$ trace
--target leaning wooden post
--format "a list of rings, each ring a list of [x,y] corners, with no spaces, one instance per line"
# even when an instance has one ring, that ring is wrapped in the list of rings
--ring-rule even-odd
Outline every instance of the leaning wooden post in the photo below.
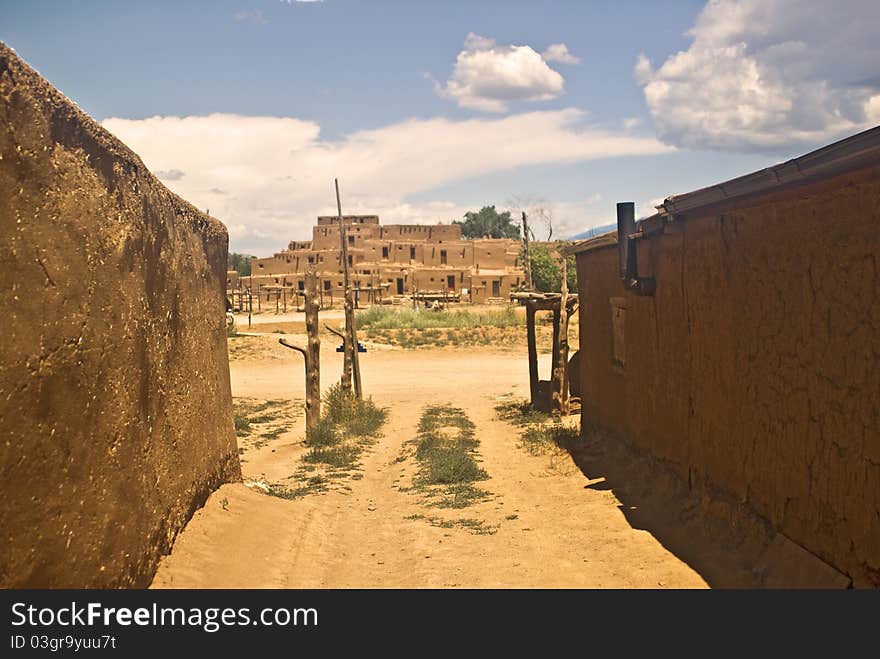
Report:
[[[311,368],[307,375],[307,411],[309,406],[309,397],[312,401],[313,415],[313,423],[317,423],[320,418],[320,400],[321,396],[320,383],[320,340],[319,317],[319,297],[317,276],[314,271],[306,272],[305,285],[307,293],[305,297],[305,322],[308,339],[308,352]]]
[[[279,339],[279,343],[299,352],[303,355],[305,363],[306,429],[312,429],[317,425],[320,419],[320,342],[318,318],[318,293],[314,272],[306,273],[305,316],[305,321],[308,338],[306,349],[289,343],[283,338]]]
[[[523,261],[525,280],[525,289],[528,291],[532,291],[532,281],[530,255],[529,230],[528,232],[527,214],[523,210],[522,215],[523,241],[524,255]]]
[[[528,355],[530,396],[532,407],[536,406],[538,402],[538,371],[535,322],[536,306],[534,301],[528,300],[526,302],[527,328]]]
[[[554,389],[553,393],[554,405],[563,415],[568,415],[569,408],[567,378],[568,342],[568,335],[569,315],[567,311],[568,292],[567,279],[567,258],[563,254],[559,322],[554,338],[558,345],[556,355],[556,362],[554,366]]]
[[[344,226],[338,182],[338,179],[334,179],[336,192],[341,248],[341,256],[343,264],[344,299],[345,326],[348,342],[344,349],[347,349],[351,365],[351,379],[353,383],[355,398],[362,399],[362,394],[354,312],[353,293],[350,280],[349,271],[348,254],[346,234]]]
[[[348,347],[348,341],[345,333],[325,324],[325,328],[331,333],[338,337],[343,343],[343,373],[340,382],[341,387],[350,393],[351,389],[351,363],[349,357],[350,353]]]

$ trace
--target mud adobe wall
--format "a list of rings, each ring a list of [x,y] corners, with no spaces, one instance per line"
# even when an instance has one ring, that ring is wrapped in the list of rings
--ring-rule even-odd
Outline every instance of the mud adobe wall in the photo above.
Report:
[[[776,529],[851,577],[856,586],[880,586],[880,269],[877,264],[880,252],[880,169],[870,168],[744,202],[728,209],[668,224],[664,234],[637,241],[640,275],[657,277],[655,297],[638,297],[627,293],[618,278],[618,252],[614,246],[578,254],[582,369],[583,422],[611,428],[673,467],[692,487],[706,494],[706,501],[728,500],[750,506]]]
[[[136,155],[77,108],[4,45],[0,44],[0,287],[4,298],[3,337],[0,346],[0,587],[139,587],[148,585],[161,555],[168,551],[176,534],[216,486],[240,477],[231,413],[231,397],[224,323],[224,291],[228,234],[224,226],[166,190]]]

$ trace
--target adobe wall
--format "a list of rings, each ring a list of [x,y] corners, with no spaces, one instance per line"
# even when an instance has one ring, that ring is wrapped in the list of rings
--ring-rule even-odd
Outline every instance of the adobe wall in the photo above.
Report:
[[[0,587],[147,587],[160,558],[197,507],[222,483],[241,477],[233,428],[224,317],[227,240],[225,227],[169,192],[149,173],[137,156],[77,108],[0,43],[0,289],[4,292],[3,336],[0,355]]]
[[[625,292],[618,278],[617,247],[578,254],[584,428],[593,423],[612,428],[675,468],[694,489],[724,494],[750,506],[785,535],[852,577],[856,586],[880,586],[880,270],[880,169],[874,168],[764,197],[728,210],[667,225],[666,234],[638,241],[639,274],[656,276],[656,297],[635,297]],[[613,364],[612,298],[622,309],[623,367]]]

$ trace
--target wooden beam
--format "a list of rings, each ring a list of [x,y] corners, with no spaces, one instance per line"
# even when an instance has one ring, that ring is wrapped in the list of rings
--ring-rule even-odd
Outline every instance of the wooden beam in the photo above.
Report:
[[[307,430],[315,427],[320,420],[320,343],[318,314],[319,310],[319,292],[317,288],[317,279],[313,271],[306,274],[305,319],[308,338],[306,349],[288,342],[283,338],[278,339],[280,344],[297,351],[303,355],[305,364],[305,391],[306,399],[305,406]]]
[[[525,287],[527,291],[531,291],[533,287],[532,285],[531,266],[530,253],[529,232],[526,212],[522,211],[523,246],[524,248],[524,258],[523,262],[525,279]]]
[[[565,416],[569,413],[569,405],[567,372],[567,365],[569,348],[568,343],[568,331],[569,323],[567,273],[567,258],[563,256],[562,267],[561,295],[559,302],[559,311],[554,311],[554,358],[553,389],[552,393],[553,399],[553,407]]]
[[[536,307],[530,300],[526,304],[527,330],[529,378],[530,396],[532,406],[536,406],[538,395],[538,373],[537,352],[535,328],[535,319]]]
[[[354,313],[353,293],[350,280],[347,243],[341,206],[341,199],[339,190],[338,179],[334,179],[335,184],[341,245],[341,254],[343,269],[345,326],[348,342],[344,349],[347,351],[351,374],[348,379],[349,384],[353,382],[354,394],[356,398],[362,399],[362,392]],[[350,386],[343,385],[344,388],[350,389]]]

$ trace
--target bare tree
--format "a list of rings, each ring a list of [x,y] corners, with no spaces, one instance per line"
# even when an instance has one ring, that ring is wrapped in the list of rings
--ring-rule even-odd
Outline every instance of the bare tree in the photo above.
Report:
[[[544,227],[547,232],[546,240],[549,242],[552,238],[553,232],[553,210],[552,205],[545,198],[526,194],[515,194],[510,197],[506,203],[509,208],[520,213],[524,212],[528,215],[530,223],[529,230],[531,240],[536,240],[534,228],[536,224]]]

